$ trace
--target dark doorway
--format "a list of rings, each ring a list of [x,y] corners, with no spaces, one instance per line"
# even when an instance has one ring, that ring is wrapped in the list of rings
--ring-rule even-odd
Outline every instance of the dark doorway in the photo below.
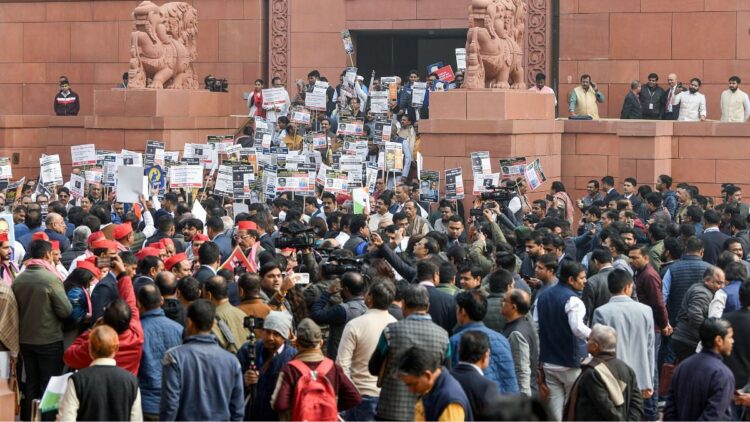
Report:
[[[409,71],[416,68],[424,79],[427,66],[441,61],[446,65],[450,64],[455,73],[456,69],[455,48],[464,48],[466,40],[466,29],[448,29],[446,30],[420,30],[352,31],[353,38],[356,45],[356,51],[358,74],[363,75],[367,83],[373,69],[377,76],[399,76],[405,81]]]

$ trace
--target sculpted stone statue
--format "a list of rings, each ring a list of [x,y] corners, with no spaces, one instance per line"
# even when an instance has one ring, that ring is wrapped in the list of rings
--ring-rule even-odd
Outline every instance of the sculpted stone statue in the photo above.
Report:
[[[495,88],[525,89],[523,66],[523,52],[521,46],[524,42],[524,36],[527,14],[527,7],[524,0],[472,0],[469,10],[469,27],[466,46],[467,58],[467,67],[464,84],[468,89]]]
[[[183,2],[169,2],[160,7],[147,0],[140,3],[133,11],[134,29],[131,35],[128,88],[137,88],[200,89],[193,64],[197,58],[197,11],[190,4]]]

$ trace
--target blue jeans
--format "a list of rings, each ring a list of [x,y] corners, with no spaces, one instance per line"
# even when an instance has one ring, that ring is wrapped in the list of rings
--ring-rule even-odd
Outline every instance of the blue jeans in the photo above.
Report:
[[[358,421],[375,421],[376,410],[378,402],[378,397],[366,396],[362,396],[362,400],[359,405],[345,412],[345,420],[349,422]]]
[[[643,406],[644,414],[644,420],[649,421],[659,421],[658,408],[658,404],[659,398],[658,394],[659,388],[659,365],[655,365],[654,372],[654,384],[652,397],[644,400]],[[656,331],[654,340],[655,350],[655,357],[658,356],[661,344],[661,333]]]

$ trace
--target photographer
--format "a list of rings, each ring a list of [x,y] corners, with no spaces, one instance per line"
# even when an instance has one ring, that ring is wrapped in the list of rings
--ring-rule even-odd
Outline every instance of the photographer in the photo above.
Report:
[[[364,295],[366,291],[366,284],[361,274],[354,272],[347,272],[342,275],[341,282],[333,282],[311,307],[309,317],[318,324],[329,324],[330,332],[327,344],[326,355],[332,359],[336,358],[339,344],[344,328],[347,322],[365,313],[367,309],[364,300]],[[343,302],[339,304],[327,307],[330,297],[340,292]]]

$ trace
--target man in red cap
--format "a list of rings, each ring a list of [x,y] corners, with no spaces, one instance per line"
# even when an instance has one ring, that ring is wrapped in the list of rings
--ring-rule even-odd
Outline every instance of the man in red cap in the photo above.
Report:
[[[147,245],[148,249],[149,248],[155,249],[159,251],[159,255],[158,255],[160,259],[165,260],[167,257],[167,252],[165,248],[164,249],[164,244],[159,241],[160,242],[154,242]]]
[[[134,240],[134,234],[132,226],[129,222],[125,222],[127,223],[120,224],[116,226],[113,232],[114,239],[118,242],[118,251],[130,251]]]
[[[66,268],[62,264],[61,260],[62,254],[60,246],[60,242],[54,240],[50,240],[50,244],[52,245],[52,252],[53,264],[57,270],[63,277],[63,278],[67,278],[68,274],[69,274]]]
[[[235,237],[236,244],[240,247],[243,252],[254,265],[258,269],[257,261],[258,255],[263,249],[258,241],[259,238],[258,227],[256,223],[251,221],[240,221],[237,226]]]
[[[185,253],[178,253],[168,258],[164,263],[166,270],[174,273],[177,279],[191,275],[191,267],[189,262]]]
[[[168,258],[172,256],[176,253],[176,248],[173,239],[169,238],[161,238],[160,242],[165,250],[166,252],[166,258]]]
[[[187,256],[190,261],[192,266],[195,267],[195,265],[198,261],[198,251],[203,243],[209,241],[209,237],[202,233],[198,233],[193,236],[190,247],[187,252]]]
[[[0,277],[3,283],[10,287],[19,271],[17,267],[11,258],[12,254],[12,247],[7,233],[0,233]]]

